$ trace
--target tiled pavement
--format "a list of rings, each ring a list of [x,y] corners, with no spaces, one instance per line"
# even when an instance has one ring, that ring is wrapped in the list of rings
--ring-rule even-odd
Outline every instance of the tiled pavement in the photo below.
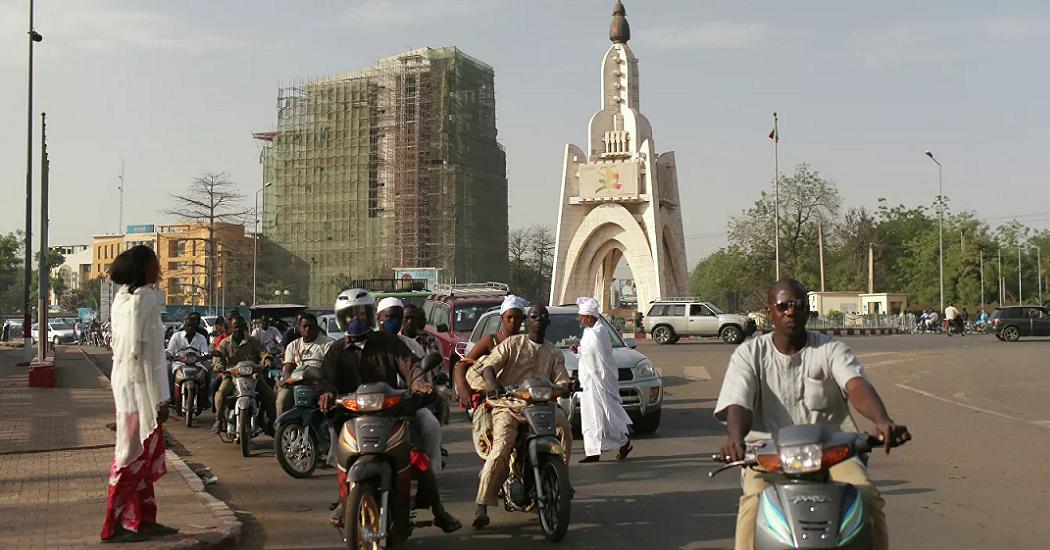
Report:
[[[28,388],[26,368],[16,366],[20,352],[0,349],[0,548],[21,548],[28,549],[101,547],[98,536],[104,515],[107,493],[107,477],[113,454],[113,433],[104,426],[113,419],[112,394],[104,377],[74,348],[60,347],[56,363],[56,389]],[[168,473],[156,485],[160,521],[182,531],[177,535],[125,546],[136,548],[205,548],[229,543],[240,530],[239,524],[228,507],[204,491],[200,481],[173,453],[168,451]]]

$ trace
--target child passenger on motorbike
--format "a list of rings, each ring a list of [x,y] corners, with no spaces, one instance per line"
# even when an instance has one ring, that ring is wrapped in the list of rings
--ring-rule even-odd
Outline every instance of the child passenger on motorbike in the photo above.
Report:
[[[875,424],[875,433],[885,444],[885,451],[911,440],[907,426],[895,424],[851,349],[844,342],[805,329],[809,316],[808,291],[798,280],[782,278],[768,291],[768,305],[775,331],[741,344],[731,357],[714,413],[717,419],[726,423],[727,440],[722,447],[723,456],[732,461],[743,459],[746,451],[745,439],[768,439],[768,435],[755,432],[774,433],[786,425],[823,423],[843,432],[858,432],[850,412],[849,404]],[[861,493],[872,518],[874,549],[888,548],[888,539],[883,500],[860,460],[854,458],[831,467],[831,480],[854,485]],[[767,478],[759,471],[743,469],[743,495],[740,499],[736,530],[736,550],[753,548],[755,523],[759,505],[759,496],[768,485]]]
[[[420,362],[398,336],[376,330],[376,303],[373,295],[362,289],[351,289],[339,294],[334,309],[337,321],[346,333],[345,338],[332,344],[325,356],[322,385],[327,391],[319,397],[319,406],[322,411],[329,411],[335,403],[336,396],[352,393],[362,384],[384,382],[393,387],[398,387],[398,376],[409,382],[412,392],[427,393],[431,391],[430,385],[420,380]],[[429,467],[419,473],[419,496],[430,504],[434,517],[434,524],[448,534],[461,528],[461,523],[445,510],[441,502],[434,467]],[[419,408],[415,418],[416,429],[421,432],[422,448],[432,463],[440,463],[441,425],[428,408]],[[346,464],[332,464],[338,468],[338,480],[340,488],[339,501],[329,520],[336,526],[341,522],[346,498]],[[335,455],[335,445],[332,446],[330,462]],[[332,426],[338,435],[342,426]]]

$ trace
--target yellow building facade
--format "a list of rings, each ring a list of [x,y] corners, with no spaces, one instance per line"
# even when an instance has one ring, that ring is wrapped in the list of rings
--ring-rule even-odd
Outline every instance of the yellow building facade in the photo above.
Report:
[[[242,225],[219,223],[215,225],[216,256],[214,268],[215,278],[215,295],[208,299],[208,280],[211,263],[208,257],[209,228],[207,224],[180,224],[129,226],[127,233],[94,235],[92,246],[92,275],[97,278],[105,277],[114,259],[122,252],[138,245],[147,245],[155,251],[160,262],[163,279],[159,288],[165,293],[167,305],[210,305],[218,305],[229,300],[235,303],[243,298],[245,286],[250,284],[253,243]]]

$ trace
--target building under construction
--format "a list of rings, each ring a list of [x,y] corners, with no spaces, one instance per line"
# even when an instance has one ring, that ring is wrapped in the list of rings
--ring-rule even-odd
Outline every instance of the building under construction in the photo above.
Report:
[[[439,268],[441,280],[462,281],[507,280],[508,200],[505,153],[497,138],[492,68],[452,47],[417,49],[384,59],[367,69],[278,89],[276,131],[255,133],[262,146],[263,184],[262,232],[264,240],[261,277],[290,286],[295,297],[315,305],[330,304],[346,280],[393,277],[395,268]]]

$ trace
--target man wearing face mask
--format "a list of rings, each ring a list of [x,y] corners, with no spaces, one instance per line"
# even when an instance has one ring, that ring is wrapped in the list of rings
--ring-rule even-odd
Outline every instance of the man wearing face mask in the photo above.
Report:
[[[323,368],[323,386],[326,391],[320,396],[319,405],[322,411],[331,410],[337,396],[354,392],[362,384],[384,382],[393,387],[399,387],[398,377],[409,383],[412,392],[429,393],[431,386],[419,379],[420,362],[401,338],[384,330],[375,331],[377,318],[375,298],[364,289],[351,289],[339,294],[334,309],[337,323],[346,333],[344,340],[335,342],[326,353]],[[447,533],[460,529],[460,522],[443,509],[437,487],[435,472],[441,466],[441,426],[429,409],[421,408],[416,412],[415,425],[421,436],[421,448],[430,460],[431,467],[421,474],[420,491],[426,493],[434,514],[434,524]],[[332,522],[337,523],[341,520],[346,497],[345,464],[334,464],[339,470],[340,495],[339,506],[332,512]],[[341,426],[335,426],[336,433],[340,432]]]

